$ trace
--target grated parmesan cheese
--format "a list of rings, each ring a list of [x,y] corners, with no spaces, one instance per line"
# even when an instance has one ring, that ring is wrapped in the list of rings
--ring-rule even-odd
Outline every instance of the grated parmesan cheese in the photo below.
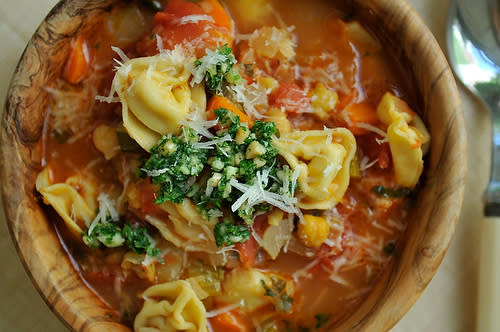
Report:
[[[97,199],[99,203],[99,209],[98,213],[92,222],[88,226],[88,235],[92,235],[91,234],[98,223],[103,223],[107,222],[108,214],[111,220],[115,222],[119,220],[119,214],[115,207],[114,201],[110,199],[108,195],[104,193],[100,193]]]
[[[260,119],[264,118],[264,116],[259,109],[266,109],[268,105],[268,94],[271,92],[257,82],[247,85],[245,81],[241,84],[229,86],[229,91],[235,101],[243,105],[243,108],[247,115],[255,119]]]
[[[360,122],[355,124],[356,127],[364,129],[375,133],[385,138],[387,137],[386,133],[382,130],[379,128],[374,126],[367,123]]]
[[[259,171],[257,174],[257,179],[253,185],[249,185],[241,183],[234,179],[230,179],[230,185],[243,193],[233,204],[231,208],[233,212],[239,209],[242,205],[246,203],[246,206],[251,207],[261,203],[267,203],[276,207],[286,212],[296,214],[300,213],[299,209],[294,205],[297,201],[297,199],[293,197],[289,197],[275,193],[267,191],[263,189],[268,180],[268,174]]]
[[[218,144],[221,143],[233,140],[229,134],[224,135],[226,136],[216,138],[209,141],[193,143],[193,147],[199,149],[211,149]]]
[[[195,24],[201,21],[207,21],[213,23],[215,23],[215,21],[211,16],[207,15],[187,15],[173,21],[173,23],[180,25],[191,24],[189,23]]]

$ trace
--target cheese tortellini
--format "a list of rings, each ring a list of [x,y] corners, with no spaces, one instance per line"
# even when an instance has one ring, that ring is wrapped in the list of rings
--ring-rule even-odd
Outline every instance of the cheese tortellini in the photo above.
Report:
[[[176,331],[197,332],[206,332],[207,330],[205,307],[196,294],[189,282],[184,280],[178,280],[149,287],[143,294],[145,301],[141,310],[137,315],[134,322],[134,332],[172,332]]]
[[[423,170],[423,155],[427,152],[430,141],[430,136],[423,122],[418,115],[413,112],[405,102],[388,92],[384,95],[377,108],[377,114],[381,122],[387,125],[387,136],[394,165],[396,180],[400,185],[411,188],[415,186]]]
[[[78,176],[69,177],[65,183],[60,183],[52,184],[50,177],[49,170],[46,166],[39,174],[36,180],[36,188],[42,196],[45,203],[51,205],[64,221],[70,230],[75,236],[80,237],[85,227],[92,221],[95,216],[96,205],[97,200],[96,195],[95,185],[90,178],[85,178]]]
[[[350,131],[344,128],[326,129],[323,130],[295,131],[283,136],[275,142],[280,154],[290,165],[293,171],[298,170],[298,183],[299,189],[297,206],[304,209],[331,209],[341,200],[348,186],[350,178],[350,165],[356,151],[356,140]]]
[[[113,81],[113,88],[117,93],[122,104],[122,115],[124,126],[132,138],[142,147],[148,151],[158,142],[162,135],[177,133],[182,123],[192,109],[204,109],[206,104],[206,97],[203,85],[188,86],[191,75],[189,68],[190,60],[185,58],[180,49],[177,48],[171,51],[165,51],[155,56],[138,58],[126,61],[118,70]]]
[[[180,204],[175,204],[171,202],[167,202],[160,205],[161,209],[168,213],[168,220],[149,215],[144,216],[145,220],[157,228],[164,239],[178,247],[190,251],[205,252],[210,254],[214,254],[218,251],[213,234],[213,228],[218,219],[207,220],[202,217],[199,212],[197,207],[187,198]]]

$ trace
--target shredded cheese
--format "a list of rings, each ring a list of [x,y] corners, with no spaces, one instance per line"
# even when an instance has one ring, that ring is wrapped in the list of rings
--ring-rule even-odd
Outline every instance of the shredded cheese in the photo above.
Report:
[[[188,24],[190,23],[195,24],[201,21],[207,21],[212,23],[216,22],[214,20],[211,16],[207,15],[187,15],[173,21],[175,24],[182,25]]]
[[[112,221],[119,221],[119,214],[115,207],[114,201],[110,199],[108,195],[104,193],[100,193],[98,197],[99,207],[99,211],[95,218],[92,221],[88,227],[88,235],[92,235],[91,234],[98,223],[103,223],[107,222],[108,214]]]
[[[375,133],[385,138],[387,137],[387,135],[384,131],[379,128],[374,126],[367,123],[360,122],[355,124],[356,127],[364,129]]]
[[[262,119],[264,116],[258,108],[265,109],[268,104],[268,95],[270,91],[256,82],[248,85],[244,82],[241,84],[229,86],[229,91],[232,95],[233,99],[242,104],[244,110],[251,118],[258,119]]]
[[[193,143],[193,147],[199,149],[211,149],[218,144],[221,143],[233,140],[229,134],[224,135],[226,136],[216,138],[212,140],[203,142],[199,142]]]
[[[243,193],[233,204],[231,208],[234,213],[237,210],[244,204],[249,208],[264,202],[274,206],[286,212],[296,214],[300,213],[299,209],[294,205],[297,201],[297,199],[293,197],[289,197],[275,193],[267,191],[263,189],[268,180],[268,174],[259,171],[257,174],[257,179],[253,185],[249,185],[241,183],[234,179],[230,179],[230,185]]]

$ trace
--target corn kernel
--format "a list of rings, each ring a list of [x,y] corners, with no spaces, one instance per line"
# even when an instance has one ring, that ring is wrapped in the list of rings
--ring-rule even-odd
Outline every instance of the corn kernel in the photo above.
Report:
[[[270,90],[270,92],[272,92],[278,88],[279,84],[279,82],[275,79],[271,77],[262,77],[258,79],[259,84],[265,88],[266,90]]]
[[[252,159],[256,157],[260,156],[266,153],[266,148],[261,144],[257,141],[252,141],[248,146],[246,152],[246,156],[245,154],[246,159]]]
[[[312,99],[312,105],[315,113],[319,118],[323,119],[328,117],[328,113],[332,111],[335,107],[338,101],[338,95],[335,91],[329,90],[326,86],[321,83],[318,83],[312,92],[311,101]]]
[[[319,247],[326,239],[329,233],[329,224],[325,218],[306,214],[304,217],[304,221],[298,224],[298,235],[300,240],[305,246],[312,247]]]

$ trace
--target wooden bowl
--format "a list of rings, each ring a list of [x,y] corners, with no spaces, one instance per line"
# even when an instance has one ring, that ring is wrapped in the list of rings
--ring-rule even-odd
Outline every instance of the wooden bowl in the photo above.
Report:
[[[423,182],[404,242],[392,264],[363,304],[335,330],[342,331],[384,331],[389,329],[405,314],[420,295],[435,273],[450,243],[459,215],[463,199],[466,171],[466,134],[459,96],[452,73],[437,43],[416,12],[404,0],[338,0],[339,5],[347,6],[355,17],[372,28],[408,71],[408,79],[413,79],[421,102],[421,115],[431,132],[432,144],[426,161]],[[49,96],[42,87],[59,76],[73,36],[90,27],[95,19],[109,11],[117,0],[63,0],[55,7],[43,22],[27,46],[13,77],[2,121],[0,170],[3,183],[2,191],[8,223],[13,240],[28,273],[45,301],[66,325],[76,331],[130,331],[109,314],[109,310],[86,286],[72,266],[65,249],[61,246],[53,227],[42,210],[35,189],[35,179],[40,169],[40,141],[45,110]]]

